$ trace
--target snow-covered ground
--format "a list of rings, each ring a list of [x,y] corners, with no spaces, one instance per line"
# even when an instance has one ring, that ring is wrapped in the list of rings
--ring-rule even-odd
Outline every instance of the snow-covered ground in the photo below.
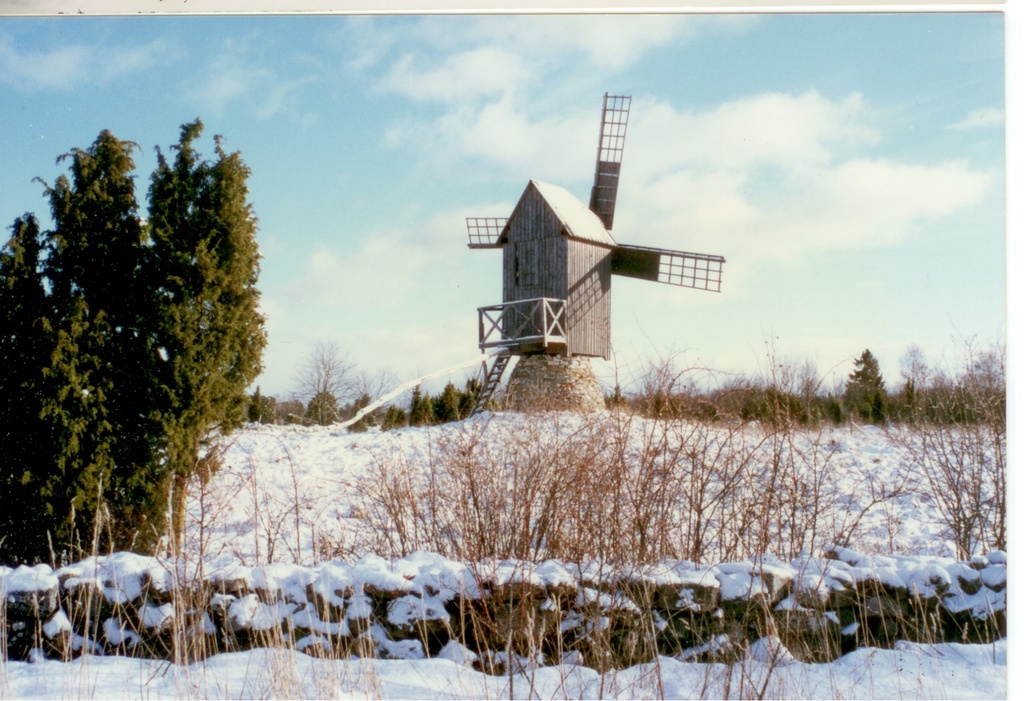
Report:
[[[578,435],[581,429],[603,434],[620,429],[612,416],[605,414],[587,418],[566,414],[529,417],[513,414],[484,415],[458,423],[381,432],[352,433],[334,427],[262,426],[251,425],[233,435],[223,457],[223,465],[205,489],[193,488],[190,501],[189,549],[210,561],[226,554],[251,566],[275,562],[313,563],[340,554],[352,559],[372,550],[373,536],[372,504],[367,503],[366,480],[379,473],[382,465],[400,466],[415,482],[441,460],[439,446],[470,436],[481,436],[484,442],[516,441],[525,431],[539,432],[543,441],[548,434]],[[796,450],[827,452],[828,488],[833,498],[824,497],[818,527],[825,534],[828,527],[843,531],[851,547],[865,553],[955,556],[954,546],[943,536],[943,525],[934,500],[923,490],[912,489],[918,476],[896,452],[882,429],[872,426],[846,426],[796,434]],[[626,431],[636,453],[653,434],[652,422],[635,419]],[[764,436],[756,425],[745,428],[741,440],[753,445]],[[902,485],[897,496],[872,503],[878,495]]]
[[[669,658],[605,675],[581,666],[542,667],[511,678],[481,675],[449,659],[325,661],[294,652],[264,649],[220,655],[189,666],[123,658],[85,656],[72,662],[8,663],[0,667],[0,697],[22,699],[92,699],[409,698],[421,699],[576,698],[784,698],[807,699],[861,698],[896,699],[1006,699],[1006,643],[987,646],[899,644],[894,650],[865,649],[853,652],[828,665],[793,663],[772,666],[756,659],[758,651],[753,649],[751,658],[737,665],[685,663]]]
[[[69,663],[50,661],[0,663],[0,698],[426,698],[1007,698],[1007,641],[984,645],[898,643],[894,650],[860,649],[829,664],[808,664],[770,654],[770,637],[753,645],[744,658],[732,665],[695,663],[668,658],[611,673],[573,665],[534,667],[512,676],[492,677],[475,671],[461,661],[457,649],[436,659],[324,661],[292,650],[255,650],[220,655],[186,666],[157,661],[85,655]],[[221,467],[206,485],[196,485],[190,497],[185,559],[209,573],[238,566],[313,564],[343,557],[352,562],[378,542],[381,520],[366,489],[385,464],[402,469],[414,487],[443,460],[443,448],[469,436],[487,443],[534,431],[574,434],[587,430],[608,434],[614,417],[484,415],[458,424],[356,434],[332,427],[249,426],[232,436],[221,457]],[[887,486],[913,484],[913,468],[903,462],[882,431],[869,427],[845,427],[798,435],[789,446],[796,450],[822,449],[831,483],[821,522],[842,530],[857,551],[876,554],[952,555],[936,506],[923,491],[902,488],[894,498],[876,500]],[[656,426],[639,420],[627,432],[639,455]],[[752,426],[743,440],[756,444],[764,434]]]

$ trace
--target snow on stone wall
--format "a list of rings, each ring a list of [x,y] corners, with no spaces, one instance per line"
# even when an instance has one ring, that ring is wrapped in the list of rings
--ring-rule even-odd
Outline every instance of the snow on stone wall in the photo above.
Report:
[[[789,563],[770,556],[702,568],[680,560],[633,568],[558,562],[489,561],[469,565],[424,552],[393,560],[368,555],[355,563],[331,562],[316,566],[274,565],[249,568],[232,561],[187,582],[182,564],[125,553],[92,558],[55,570],[47,566],[0,568],[5,655],[9,659],[69,658],[81,653],[138,655],[183,661],[221,652],[284,645],[313,655],[357,655],[397,658],[447,657],[499,674],[516,659],[553,663],[575,661],[601,669],[630,666],[662,653],[685,660],[728,660],[770,639],[786,655],[805,661],[829,661],[860,646],[890,647],[899,640],[918,642],[987,642],[1006,636],[1006,556],[1001,550],[963,562],[935,556],[872,556],[833,546],[820,557],[802,557]]]

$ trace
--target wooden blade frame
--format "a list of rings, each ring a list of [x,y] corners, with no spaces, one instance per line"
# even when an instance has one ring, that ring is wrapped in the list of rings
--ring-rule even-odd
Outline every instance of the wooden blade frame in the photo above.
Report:
[[[494,218],[468,217],[466,221],[469,240],[468,247],[472,249],[489,248],[500,248],[497,242],[508,221],[508,218]]]
[[[721,288],[722,270],[725,259],[721,256],[624,245],[620,245],[612,250],[612,274],[653,281],[695,289],[719,292]]]
[[[602,220],[606,229],[612,230],[622,157],[631,102],[631,96],[611,96],[605,93],[596,168],[589,208]]]

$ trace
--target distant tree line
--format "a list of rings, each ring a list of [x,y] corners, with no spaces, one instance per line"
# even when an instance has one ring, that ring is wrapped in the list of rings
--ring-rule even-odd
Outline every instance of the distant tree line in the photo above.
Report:
[[[266,334],[258,311],[256,219],[247,200],[249,169],[238,152],[226,152],[218,136],[213,159],[203,159],[193,146],[204,127],[199,120],[183,125],[171,159],[157,149],[158,163],[149,180],[148,217],[141,218],[132,157],[139,147],[104,130],[87,149],[74,149],[57,159],[70,167],[51,185],[41,180],[54,225],[45,231],[31,212],[16,219],[0,255],[0,511],[0,562],[66,561],[92,553],[117,550],[154,551],[169,532],[176,542],[183,524],[186,486],[193,475],[213,468],[204,458],[209,441],[246,420],[247,388],[258,374]]]
[[[371,374],[361,371],[336,341],[315,341],[311,351],[299,368],[294,380],[297,391],[287,401],[264,395],[259,387],[249,398],[247,417],[250,422],[269,424],[293,424],[311,426],[326,426],[351,420],[362,410],[368,407],[387,391],[399,384],[397,377],[389,370]],[[395,403],[375,408],[347,427],[350,432],[361,432],[375,426],[385,430],[410,426],[433,425],[465,419],[471,414],[482,387],[480,380],[471,377],[460,390],[450,381],[439,394],[432,396],[417,385],[404,406]]]
[[[901,360],[900,382],[895,389],[887,388],[877,359],[870,350],[864,350],[854,361],[854,368],[842,385],[826,388],[811,364],[788,366],[772,363],[773,371],[768,377],[731,379],[712,389],[702,388],[684,380],[686,373],[667,363],[649,368],[639,390],[626,397],[618,388],[605,398],[608,408],[630,409],[649,417],[672,418],[732,419],[803,425],[830,422],[837,425],[852,421],[882,425],[893,422],[904,424],[933,423],[952,425],[1005,421],[1006,401],[1005,351],[1000,345],[978,350],[972,342],[964,342],[962,363],[953,369],[929,367],[920,348],[911,345]]]
[[[964,366],[952,369],[929,368],[919,347],[911,345],[901,360],[900,382],[895,390],[888,389],[876,357],[868,348],[853,360],[853,370],[842,384],[826,388],[812,363],[790,365],[773,362],[769,377],[732,378],[711,389],[684,380],[689,371],[675,366],[674,359],[650,364],[635,391],[625,395],[618,386],[604,398],[607,409],[628,410],[651,418],[683,418],[757,421],[775,424],[812,425],[827,422],[838,425],[853,421],[878,425],[932,422],[952,425],[1005,419],[1005,388],[1004,350],[999,346],[980,351],[966,342]],[[297,399],[282,401],[262,395],[259,389],[249,398],[248,421],[262,423],[324,425],[347,421],[397,381],[391,373],[381,373],[374,393],[367,389],[371,383],[334,344],[318,343],[304,366],[298,383],[311,398],[305,403]],[[393,404],[377,408],[349,427],[349,431],[364,431],[373,426],[386,430],[408,426],[434,425],[468,418],[483,386],[478,378],[469,378],[461,390],[450,382],[435,396],[415,387],[405,405]]]
[[[479,379],[469,378],[461,390],[449,381],[442,391],[435,395],[424,392],[420,385],[412,391],[407,407],[392,404],[376,408],[348,427],[349,432],[360,432],[376,426],[384,431],[411,426],[428,426],[457,421],[467,418],[475,407],[482,385]],[[317,392],[306,406],[299,400],[278,401],[275,397],[264,396],[259,387],[249,398],[248,421],[267,424],[329,425],[350,420],[375,400],[365,391],[344,405],[340,405],[337,397],[327,391]]]

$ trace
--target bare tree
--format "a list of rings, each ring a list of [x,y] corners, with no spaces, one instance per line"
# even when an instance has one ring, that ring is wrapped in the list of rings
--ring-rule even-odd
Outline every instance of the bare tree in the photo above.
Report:
[[[387,392],[396,388],[400,383],[399,377],[392,371],[387,369],[381,369],[373,373],[364,370],[353,376],[352,384],[354,396],[368,396],[374,401]]]
[[[907,348],[904,354],[900,359],[900,374],[905,383],[912,383],[918,387],[924,387],[929,379],[930,371],[926,361],[924,352],[920,346],[916,344],[911,344]]]
[[[339,401],[343,401],[349,398],[355,388],[356,380],[356,363],[349,358],[348,353],[342,353],[337,342],[318,340],[306,360],[296,378],[299,389],[299,395],[307,402],[318,396],[330,396]]]

